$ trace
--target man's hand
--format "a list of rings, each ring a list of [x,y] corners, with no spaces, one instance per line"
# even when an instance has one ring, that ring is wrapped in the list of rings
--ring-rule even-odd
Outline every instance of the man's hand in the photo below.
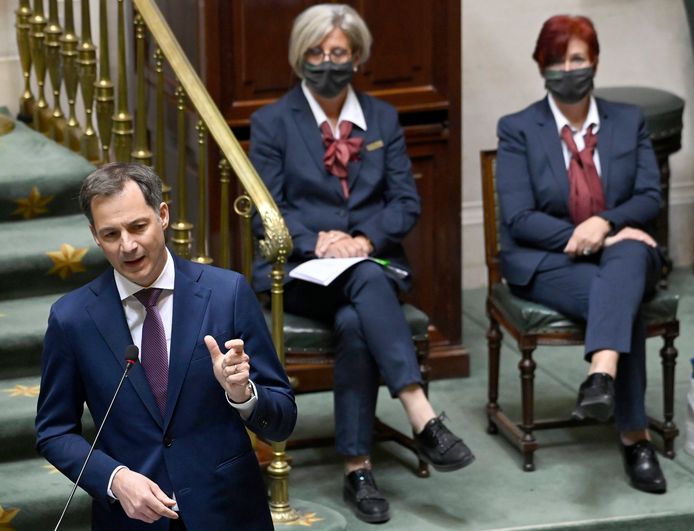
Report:
[[[111,485],[111,490],[118,500],[129,518],[140,520],[150,524],[163,517],[174,519],[178,519],[178,514],[169,508],[175,505],[176,501],[170,498],[160,489],[158,485],[143,475],[132,471],[126,468],[122,468],[116,472]]]
[[[612,236],[608,237],[604,240],[604,246],[607,247],[613,245],[618,242],[629,239],[640,241],[653,248],[657,247],[657,243],[649,234],[642,230],[630,227],[625,227],[616,234]]]
[[[244,351],[244,342],[240,339],[227,340],[224,345],[229,350],[226,355],[222,353],[215,339],[207,334],[204,339],[211,356],[214,373],[216,378],[225,391],[229,399],[236,403],[246,402],[252,395],[249,387],[250,364],[250,358]]]
[[[598,216],[592,216],[575,227],[573,233],[563,251],[565,253],[573,257],[577,256],[593,254],[602,248],[605,239],[610,230],[610,225],[608,221]]]

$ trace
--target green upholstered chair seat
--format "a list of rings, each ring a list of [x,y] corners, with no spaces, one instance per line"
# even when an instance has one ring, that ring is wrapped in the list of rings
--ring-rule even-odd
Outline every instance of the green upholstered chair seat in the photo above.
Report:
[[[541,304],[527,301],[512,294],[507,284],[495,284],[491,289],[490,299],[497,309],[502,312],[511,325],[525,334],[578,333],[582,332],[582,326],[561,314]],[[647,325],[654,325],[676,320],[677,309],[679,297],[666,291],[658,290],[653,298],[644,303],[642,309]]]
[[[320,321],[295,315],[285,312],[284,317],[284,330],[285,352],[290,353],[304,353],[309,352],[324,353],[333,352],[333,333],[331,327]],[[429,319],[424,312],[409,304],[403,304],[402,307],[407,321],[410,327],[415,341],[427,340]],[[271,322],[271,315],[268,309],[264,309],[265,319],[269,327]]]
[[[595,95],[611,101],[621,102],[636,105],[642,110],[652,139],[656,140],[678,134],[682,131],[682,117],[685,100],[671,93],[663,90],[648,87],[624,86],[600,88],[595,90]]]

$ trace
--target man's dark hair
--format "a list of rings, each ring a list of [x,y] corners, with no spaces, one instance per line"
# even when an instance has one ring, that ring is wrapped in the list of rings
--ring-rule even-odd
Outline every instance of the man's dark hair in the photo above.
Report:
[[[157,212],[163,200],[161,180],[151,167],[137,163],[128,163],[116,162],[106,164],[86,177],[82,185],[79,196],[81,209],[91,225],[94,223],[91,208],[91,202],[94,197],[99,196],[109,197],[122,191],[127,181],[134,181],[139,187],[147,204]]]

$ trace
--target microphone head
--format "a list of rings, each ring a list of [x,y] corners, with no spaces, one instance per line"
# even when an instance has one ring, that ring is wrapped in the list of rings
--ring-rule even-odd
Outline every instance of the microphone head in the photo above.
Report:
[[[135,364],[138,360],[139,354],[139,348],[135,345],[129,345],[126,349],[125,356],[125,360],[127,364],[131,365]]]

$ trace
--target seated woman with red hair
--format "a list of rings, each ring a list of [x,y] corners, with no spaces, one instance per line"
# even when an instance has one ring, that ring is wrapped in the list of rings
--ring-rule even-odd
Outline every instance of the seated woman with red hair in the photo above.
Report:
[[[599,43],[592,21],[585,17],[560,15],[549,18],[542,27],[533,56],[544,79],[548,95],[520,112],[501,118],[498,127],[497,187],[501,211],[501,257],[504,276],[515,295],[547,305],[586,324],[585,359],[590,365],[587,377],[580,388],[573,416],[608,421],[613,415],[620,434],[624,464],[632,486],[645,492],[664,493],[667,485],[650,440],[644,402],[646,382],[645,349],[646,332],[639,310],[643,298],[653,291],[662,265],[661,253],[649,232],[661,202],[659,169],[641,112],[634,106],[606,101],[592,96],[593,80],[598,65]]]

